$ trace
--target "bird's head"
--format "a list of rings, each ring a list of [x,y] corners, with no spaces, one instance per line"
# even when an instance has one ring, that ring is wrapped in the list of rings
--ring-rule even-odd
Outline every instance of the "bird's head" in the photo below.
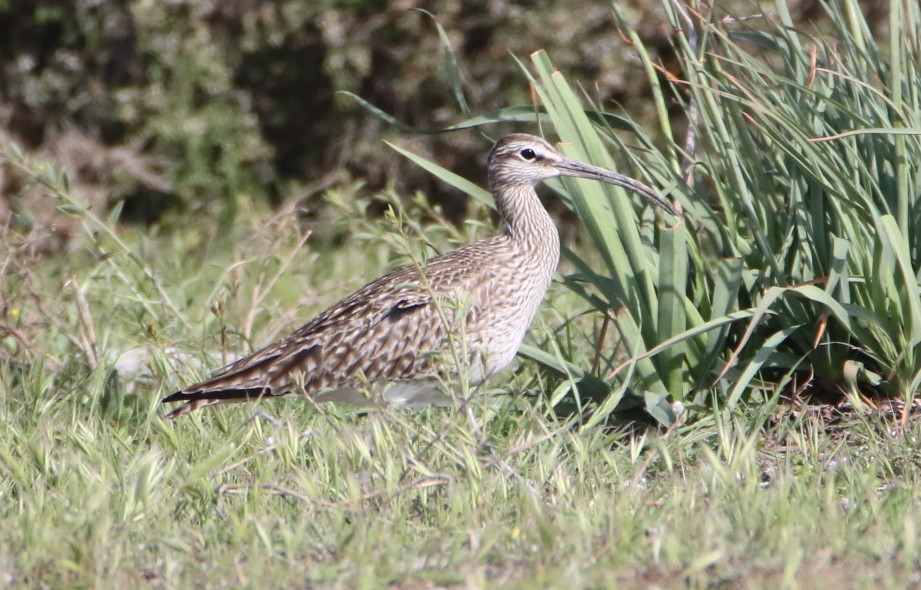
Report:
[[[512,134],[504,137],[497,142],[490,153],[488,163],[491,188],[495,191],[501,191],[503,187],[512,187],[524,185],[532,186],[543,180],[559,176],[566,176],[591,179],[616,185],[641,195],[654,204],[674,215],[680,214],[671,203],[651,188],[636,180],[605,169],[566,158],[542,138],[525,134]]]

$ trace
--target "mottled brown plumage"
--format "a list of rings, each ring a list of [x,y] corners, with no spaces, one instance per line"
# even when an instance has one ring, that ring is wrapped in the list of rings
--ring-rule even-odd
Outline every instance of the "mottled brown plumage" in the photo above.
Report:
[[[606,170],[566,159],[541,138],[517,133],[499,140],[490,153],[488,167],[490,188],[506,230],[501,235],[469,244],[427,261],[423,267],[408,266],[377,279],[330,307],[287,337],[225,367],[216,376],[167,397],[163,402],[187,402],[167,415],[172,418],[212,404],[272,397],[297,392],[320,401],[368,402],[361,391],[372,391],[379,401],[400,405],[450,403],[451,394],[440,391],[435,376],[455,376],[460,372],[473,383],[480,383],[511,363],[551,280],[559,259],[559,237],[552,219],[542,206],[533,185],[553,176],[576,176],[616,184],[637,193],[673,214],[678,214],[671,204],[642,183]],[[465,363],[466,371],[458,371],[458,361]]]

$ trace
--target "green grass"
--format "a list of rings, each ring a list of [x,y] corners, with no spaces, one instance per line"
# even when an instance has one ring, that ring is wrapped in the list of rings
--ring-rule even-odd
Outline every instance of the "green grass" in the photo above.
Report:
[[[253,211],[251,224],[211,244],[189,231],[153,239],[139,234],[122,237],[184,314],[184,321],[158,306],[146,276],[123,257],[77,258],[67,267],[47,261],[31,269],[28,284],[6,281],[5,291],[23,337],[46,354],[34,364],[0,363],[0,583],[20,587],[344,587],[649,587],[821,587],[830,582],[898,588],[916,580],[921,431],[914,423],[896,440],[876,418],[855,416],[831,436],[815,421],[788,415],[766,430],[745,413],[711,426],[692,425],[632,439],[602,427],[581,428],[559,415],[544,394],[552,377],[526,361],[494,382],[474,406],[488,445],[480,446],[461,413],[440,409],[360,414],[344,407],[315,407],[299,399],[218,408],[164,424],[157,399],[202,370],[170,363],[180,352],[195,357],[220,350],[221,324],[207,302],[222,299],[228,349],[246,348],[236,336],[253,297],[295,251],[298,255],[266,297],[266,312],[257,314],[251,339],[262,344],[387,267],[389,248],[373,239],[374,222],[343,248],[314,253],[288,224],[265,212]],[[149,348],[151,377],[126,396],[126,382],[111,374],[115,355],[142,342]],[[532,336],[537,344],[560,319],[579,313],[572,295],[557,284]],[[70,275],[77,277],[90,317],[73,312],[73,292],[55,287]],[[93,369],[81,344],[89,341],[87,324],[92,324],[99,364]],[[439,249],[468,236],[427,231]]]

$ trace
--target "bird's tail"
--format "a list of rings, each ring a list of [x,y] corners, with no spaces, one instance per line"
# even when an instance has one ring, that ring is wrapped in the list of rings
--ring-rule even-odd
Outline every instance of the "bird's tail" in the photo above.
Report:
[[[198,391],[191,391],[185,390],[177,392],[163,399],[160,403],[187,402],[165,415],[166,419],[170,420],[190,413],[201,408],[218,404],[254,401],[273,394],[271,388],[263,387],[261,388],[235,389],[222,389]]]

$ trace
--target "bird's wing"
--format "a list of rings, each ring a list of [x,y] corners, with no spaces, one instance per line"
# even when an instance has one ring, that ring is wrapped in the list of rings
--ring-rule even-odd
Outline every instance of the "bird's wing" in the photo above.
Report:
[[[188,402],[168,416],[175,417],[210,404],[282,395],[297,391],[312,395],[325,390],[359,386],[365,383],[390,382],[412,379],[431,372],[431,352],[447,350],[457,305],[467,305],[457,301],[464,290],[473,290],[479,265],[471,264],[478,255],[478,248],[465,247],[430,260],[421,272],[416,266],[404,267],[368,284],[318,315],[288,336],[221,369],[216,376],[188,387],[166,398],[164,402]]]

